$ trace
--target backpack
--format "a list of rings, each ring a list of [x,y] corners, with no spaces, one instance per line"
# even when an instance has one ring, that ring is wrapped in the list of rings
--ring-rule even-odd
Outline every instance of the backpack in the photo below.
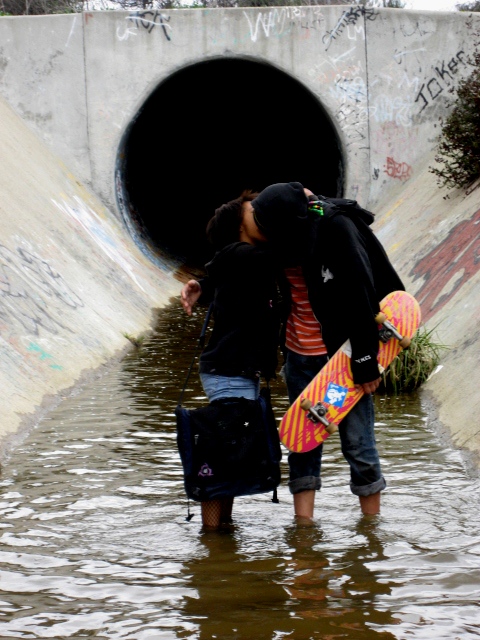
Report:
[[[361,207],[356,200],[337,198],[331,198],[320,195],[316,196],[308,196],[309,203],[308,210],[315,213],[320,217],[325,219],[329,219],[337,215],[342,214],[348,216],[355,222],[360,220],[369,227],[372,224],[375,218],[373,213]]]
[[[208,405],[195,409],[187,409],[178,404],[175,411],[177,422],[177,442],[184,472],[184,485],[187,496],[196,501],[205,501],[274,491],[273,502],[277,502],[276,489],[280,482],[280,462],[282,455],[276,423],[270,401],[270,391],[264,387],[256,401],[243,398],[229,398],[213,401]]]

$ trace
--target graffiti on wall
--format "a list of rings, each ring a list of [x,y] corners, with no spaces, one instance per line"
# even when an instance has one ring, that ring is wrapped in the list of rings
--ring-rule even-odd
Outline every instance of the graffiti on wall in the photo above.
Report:
[[[430,104],[434,101],[445,91],[447,91],[454,86],[455,82],[454,76],[458,73],[460,66],[464,66],[468,63],[465,59],[465,51],[459,50],[449,61],[443,61],[434,67],[434,72],[430,78],[424,81],[415,100],[421,107],[419,114]]]
[[[395,122],[398,126],[407,127],[412,126],[412,113],[413,103],[402,96],[394,96],[383,94],[376,97],[369,110],[372,116],[377,123]]]
[[[30,342],[27,348],[27,351],[36,356],[40,361],[45,363],[49,368],[60,371],[64,368],[53,361],[53,356],[49,353],[44,350],[41,346],[34,342]]]
[[[170,24],[171,16],[167,16],[156,10],[146,10],[142,11],[136,11],[129,14],[126,18],[128,22],[125,28],[117,27],[117,38],[121,41],[127,40],[132,36],[136,36],[142,30],[149,34],[156,30],[160,29],[167,40],[170,41],[171,37],[170,33],[172,29]]]
[[[402,65],[406,58],[414,55],[418,58],[416,54],[420,53],[423,54],[428,50],[424,47],[419,47],[412,49],[406,49],[400,50],[396,48],[394,52],[393,57],[394,62],[398,65]]]
[[[303,29],[318,29],[324,21],[324,17],[320,8],[311,6],[313,7],[282,7],[276,8],[266,11],[263,10],[256,13],[249,11],[244,11],[243,14],[248,24],[251,42],[256,42],[262,34],[265,38],[276,37],[281,37],[290,34],[293,27],[299,27]]]
[[[419,261],[415,265],[410,274],[415,280],[423,277],[423,285],[415,294],[422,307],[422,317],[425,322],[440,310],[458,291],[465,284],[477,273],[480,267],[480,209],[470,219],[462,221],[452,228],[447,237],[437,246]]]
[[[413,172],[412,167],[405,162],[399,162],[395,161],[392,157],[387,157],[386,161],[386,165],[384,171],[389,177],[403,181],[407,180],[411,177]]]
[[[67,284],[60,274],[44,259],[19,246],[14,252],[4,245],[0,245],[0,325],[7,330],[15,323],[19,323],[27,333],[39,336],[42,329],[51,334],[57,334],[60,329],[70,331],[60,320],[66,308],[75,310],[84,306],[83,301]]]
[[[363,6],[352,7],[343,12],[333,29],[325,31],[324,26],[325,18],[321,8],[313,6],[305,7],[279,7],[268,10],[262,10],[255,13],[245,10],[243,14],[249,26],[251,42],[257,42],[261,36],[266,38],[286,36],[296,27],[309,31],[323,31],[322,41],[325,46],[325,50],[329,49],[332,43],[343,35],[350,40],[365,39],[365,31],[362,19],[375,20],[379,13]]]
[[[334,40],[338,39],[343,33],[351,27],[358,29],[359,33],[363,34],[363,40],[365,37],[364,29],[363,25],[359,25],[360,18],[364,18],[366,20],[373,21],[377,18],[378,12],[373,9],[362,6],[356,6],[350,8],[342,13],[342,15],[332,30],[326,32],[322,39],[326,50],[328,50]]]
[[[345,133],[346,137],[346,147],[351,152],[359,159],[368,161],[367,121],[368,123],[368,101],[367,88],[363,76],[359,75],[349,77],[338,73],[335,79],[334,86],[330,88],[330,94],[339,106],[335,113],[335,118]]]

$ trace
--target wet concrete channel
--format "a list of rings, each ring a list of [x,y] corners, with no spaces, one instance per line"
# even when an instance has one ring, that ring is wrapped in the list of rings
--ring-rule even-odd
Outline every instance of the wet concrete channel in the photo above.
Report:
[[[194,519],[186,522],[187,508],[176,441],[174,410],[203,319],[202,310],[189,319],[175,302],[159,313],[156,329],[139,350],[134,349],[100,378],[67,397],[16,447],[3,467],[0,478],[0,638],[223,639],[272,639],[349,638],[353,640],[398,639],[463,639],[480,637],[480,479],[466,468],[458,451],[453,450],[429,424],[418,395],[376,398],[377,439],[388,484],[379,518],[362,518],[348,486],[348,472],[335,435],[325,445],[322,492],[317,497],[317,524],[312,528],[298,528],[293,521],[292,502],[286,485],[287,465],[285,453],[279,504],[272,504],[268,494],[237,499],[231,532],[202,533],[198,506],[191,503]],[[206,402],[195,372],[187,389],[187,406]],[[287,407],[284,385],[279,379],[273,387],[275,411],[278,418]]]

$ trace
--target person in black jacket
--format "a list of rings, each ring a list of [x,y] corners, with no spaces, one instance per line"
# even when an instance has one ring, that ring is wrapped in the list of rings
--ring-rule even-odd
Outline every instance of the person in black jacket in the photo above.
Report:
[[[294,212],[280,224],[276,211],[279,198],[288,198],[292,183],[280,183],[266,188],[252,203],[255,213],[254,218],[259,228],[277,249],[277,255],[285,267],[281,279],[282,289],[287,305],[285,329],[285,374],[289,398],[292,403],[329,359],[346,341],[350,341],[354,382],[363,388],[366,394],[342,421],[339,430],[343,454],[350,466],[352,492],[359,497],[363,514],[377,514],[380,509],[380,492],[387,486],[381,470],[374,434],[374,413],[371,395],[379,386],[380,377],[377,359],[379,342],[377,325],[374,319],[379,311],[379,302],[388,292],[405,289],[382,246],[369,227],[375,217],[352,201],[318,198],[306,188],[305,193],[310,203],[304,216]],[[295,516],[311,521],[314,511],[315,491],[321,488],[320,478],[322,449],[321,445],[314,450],[304,453],[289,453],[290,489],[294,497]]]
[[[404,288],[381,244],[369,228],[374,216],[351,201],[318,198],[299,183],[278,183],[265,188],[252,202],[254,222],[273,247],[276,262],[282,265],[279,280],[285,304],[284,331],[285,376],[290,401],[293,402],[328,360],[346,340],[350,340],[352,355],[352,371],[355,383],[362,386],[366,394],[341,423],[339,430],[343,453],[350,467],[352,492],[358,496],[363,514],[377,514],[380,509],[380,492],[387,486],[381,470],[374,434],[374,413],[371,395],[378,387],[380,380],[377,358],[378,348],[378,329],[374,319],[379,310],[379,302],[387,293]],[[315,493],[321,486],[322,445],[308,453],[289,453],[290,480],[289,486],[294,498],[295,515],[301,519],[312,520],[314,511]],[[182,292],[182,302],[188,314],[199,294],[187,284]]]
[[[276,301],[276,286],[274,264],[264,237],[254,221],[251,202],[257,194],[245,190],[240,197],[221,206],[207,225],[207,237],[216,250],[214,257],[206,266],[210,292],[205,293],[213,296],[213,329],[209,340],[200,357],[200,376],[203,388],[210,401],[231,397],[244,397],[251,400],[258,398],[261,377],[269,379],[276,375],[279,323]],[[234,498],[201,502],[202,520],[205,527],[216,528],[222,523],[230,520]],[[199,293],[202,287],[195,281],[189,281],[190,288]]]

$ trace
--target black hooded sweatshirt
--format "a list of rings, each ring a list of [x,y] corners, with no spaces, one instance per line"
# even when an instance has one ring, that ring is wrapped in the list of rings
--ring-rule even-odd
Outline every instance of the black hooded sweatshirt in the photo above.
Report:
[[[309,300],[316,318],[322,326],[322,335],[330,357],[341,347],[346,340],[350,340],[352,352],[352,371],[355,382],[359,384],[373,381],[379,377],[377,358],[379,341],[377,324],[373,321],[379,310],[379,303],[385,295],[396,290],[404,290],[404,286],[389,260],[383,247],[369,227],[374,219],[374,215],[360,207],[354,201],[329,199],[324,201],[322,215],[309,210],[303,231],[304,244],[300,262],[308,291]],[[284,280],[281,290],[288,303],[289,289],[288,283]]]
[[[277,363],[277,351],[279,331],[279,320],[276,299],[276,283],[272,257],[267,249],[242,242],[236,242],[225,247],[216,253],[213,259],[206,266],[209,290],[214,287],[213,311],[214,325],[209,341],[200,358],[200,372],[225,376],[239,376],[256,379],[262,375],[267,379],[274,377]]]

